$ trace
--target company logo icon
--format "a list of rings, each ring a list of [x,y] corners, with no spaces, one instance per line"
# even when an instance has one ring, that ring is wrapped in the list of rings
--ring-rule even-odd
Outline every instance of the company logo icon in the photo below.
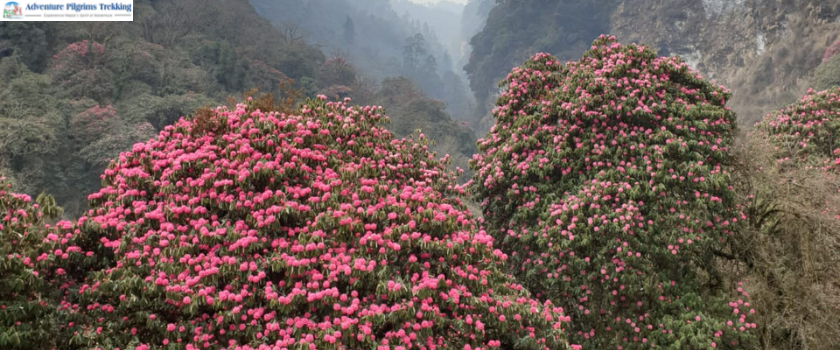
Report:
[[[4,5],[3,11],[3,19],[22,19],[22,6],[15,2],[9,2]]]

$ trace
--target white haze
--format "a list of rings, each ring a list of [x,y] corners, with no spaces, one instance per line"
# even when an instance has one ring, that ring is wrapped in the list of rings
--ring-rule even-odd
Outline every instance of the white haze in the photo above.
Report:
[[[465,4],[469,1],[467,0],[410,0],[410,1],[418,3],[426,4],[442,2],[443,1],[447,1],[461,4]]]

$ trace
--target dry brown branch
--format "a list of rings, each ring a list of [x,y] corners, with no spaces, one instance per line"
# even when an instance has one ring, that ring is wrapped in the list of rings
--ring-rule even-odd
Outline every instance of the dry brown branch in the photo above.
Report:
[[[758,137],[751,137],[746,139],[738,153],[740,160],[736,162],[737,180],[743,190],[745,212],[749,212],[750,226],[734,238],[727,252],[715,253],[724,259],[721,264],[741,264],[748,281],[746,287],[751,294],[753,304],[761,317],[757,325],[763,349],[820,350],[837,349],[840,343],[840,282],[840,229],[840,176],[822,171],[818,169],[781,164],[776,161],[776,151],[764,140]]]

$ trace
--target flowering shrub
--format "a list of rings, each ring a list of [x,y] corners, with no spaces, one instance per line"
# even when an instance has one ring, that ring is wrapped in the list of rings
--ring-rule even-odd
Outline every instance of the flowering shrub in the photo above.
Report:
[[[77,141],[84,145],[90,144],[104,135],[108,134],[111,130],[113,124],[117,122],[118,118],[116,110],[110,104],[104,107],[96,105],[70,117],[70,129],[71,133]]]
[[[53,65],[49,72],[50,76],[55,84],[59,85],[63,94],[75,98],[88,97],[100,101],[107,98],[112,94],[113,84],[111,71],[105,68],[100,64],[104,56],[104,47],[100,44],[86,40],[70,44],[53,56]]]
[[[506,255],[494,248],[492,238],[482,231],[458,197],[463,191],[454,184],[453,177],[419,142],[395,140],[379,123],[384,118],[376,107],[351,107],[344,103],[327,102],[322,98],[308,102],[294,115],[266,112],[245,104],[215,109],[166,127],[159,136],[120,155],[103,174],[103,189],[89,197],[92,209],[74,225],[63,221],[47,238],[47,258],[58,262],[49,273],[67,278],[59,283],[67,292],[59,308],[68,322],[60,326],[71,342],[88,348],[183,349],[483,349],[490,348],[563,349],[568,347],[560,327],[568,319],[551,302],[539,303],[502,271]],[[57,272],[60,266],[74,266],[76,270]]]
[[[744,293],[709,287],[720,284],[720,274],[713,269],[714,253],[745,217],[734,208],[735,195],[724,167],[736,116],[724,106],[730,92],[706,81],[677,58],[659,57],[645,46],[618,44],[613,37],[601,36],[580,61],[563,65],[548,54],[538,54],[509,74],[494,112],[497,123],[485,139],[479,141],[479,154],[470,162],[475,172],[473,187],[491,231],[508,255],[511,268],[530,291],[563,307],[572,320],[567,332],[570,342],[580,344],[586,349],[629,349],[659,347],[673,349],[746,348],[753,338],[746,330],[755,327],[749,314],[753,313]]]
[[[800,165],[808,167],[818,167],[824,170],[836,172],[840,169],[840,109],[840,89],[836,88],[829,90],[818,91],[810,90],[796,103],[780,110],[769,114],[757,125],[757,129],[767,135],[768,140],[772,143],[777,157],[780,162],[792,161]]]
[[[840,41],[835,41],[835,42],[828,46],[824,52],[823,58],[822,59],[822,63],[828,62],[830,60],[839,53],[840,53]]]
[[[272,91],[278,87],[282,82],[288,78],[284,73],[268,65],[264,62],[259,60],[253,60],[250,66],[248,73],[250,86],[256,87],[263,91]]]
[[[100,43],[84,41],[72,43],[68,45],[53,56],[53,66],[50,72],[50,76],[55,82],[66,83],[82,79],[76,76],[81,72],[85,72],[89,74],[93,71],[97,70],[97,64],[104,55],[104,48]]]
[[[72,43],[67,46],[52,57],[55,60],[54,67],[57,73],[68,70],[88,69],[93,67],[93,61],[97,55],[101,55],[104,51],[104,47],[100,44],[95,42],[90,42],[84,39],[83,41]]]
[[[26,349],[45,348],[50,345],[54,339],[52,332],[55,325],[51,316],[54,310],[53,298],[45,293],[49,288],[47,282],[42,279],[35,267],[36,259],[29,257],[37,248],[43,236],[43,221],[48,218],[60,215],[60,210],[54,206],[45,208],[33,202],[31,196],[9,192],[11,185],[0,174],[0,282],[3,286],[0,290],[0,349]],[[46,202],[51,201],[51,197],[41,197]]]

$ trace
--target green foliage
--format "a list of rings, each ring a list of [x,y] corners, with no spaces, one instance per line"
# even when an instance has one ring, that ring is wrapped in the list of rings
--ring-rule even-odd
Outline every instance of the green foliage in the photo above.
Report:
[[[234,90],[242,90],[243,77],[245,68],[238,58],[231,45],[226,42],[222,42],[219,46],[218,51],[218,67],[216,71],[216,78],[220,84],[231,87]]]
[[[815,73],[814,89],[818,91],[840,87],[840,55],[831,56],[827,61],[822,63],[816,68]]]
[[[53,197],[41,194],[34,203],[29,196],[10,192],[11,186],[4,176],[0,175],[0,286],[0,335],[0,348],[14,350],[23,350],[54,347],[56,344],[54,335],[58,326],[55,322],[54,315],[56,304],[55,288],[43,279],[35,265],[41,241],[44,239],[44,225],[47,220],[61,216],[61,208],[56,206]]]
[[[201,107],[206,107],[214,104],[214,100],[204,95],[193,93],[187,93],[183,94],[172,94],[163,96],[159,96],[148,94],[143,94],[132,98],[124,103],[121,109],[125,111],[125,119],[134,122],[146,122],[150,123],[158,130],[163,129],[165,126],[170,125],[182,117],[190,114],[194,111]]]
[[[57,172],[48,163],[55,157],[60,149],[65,148],[64,139],[65,120],[69,105],[67,101],[56,97],[48,76],[31,72],[15,55],[0,60],[0,71],[7,73],[8,80],[0,86],[0,167],[16,173],[19,180],[18,190],[31,193],[35,193],[47,189],[51,190],[65,185],[60,178],[61,171]]]
[[[8,50],[12,53],[24,58],[23,62],[29,69],[39,72],[44,67],[51,56],[55,38],[57,33],[56,26],[54,23],[42,22],[29,22],[5,21],[0,23],[0,52]],[[6,56],[1,54],[0,57]]]

